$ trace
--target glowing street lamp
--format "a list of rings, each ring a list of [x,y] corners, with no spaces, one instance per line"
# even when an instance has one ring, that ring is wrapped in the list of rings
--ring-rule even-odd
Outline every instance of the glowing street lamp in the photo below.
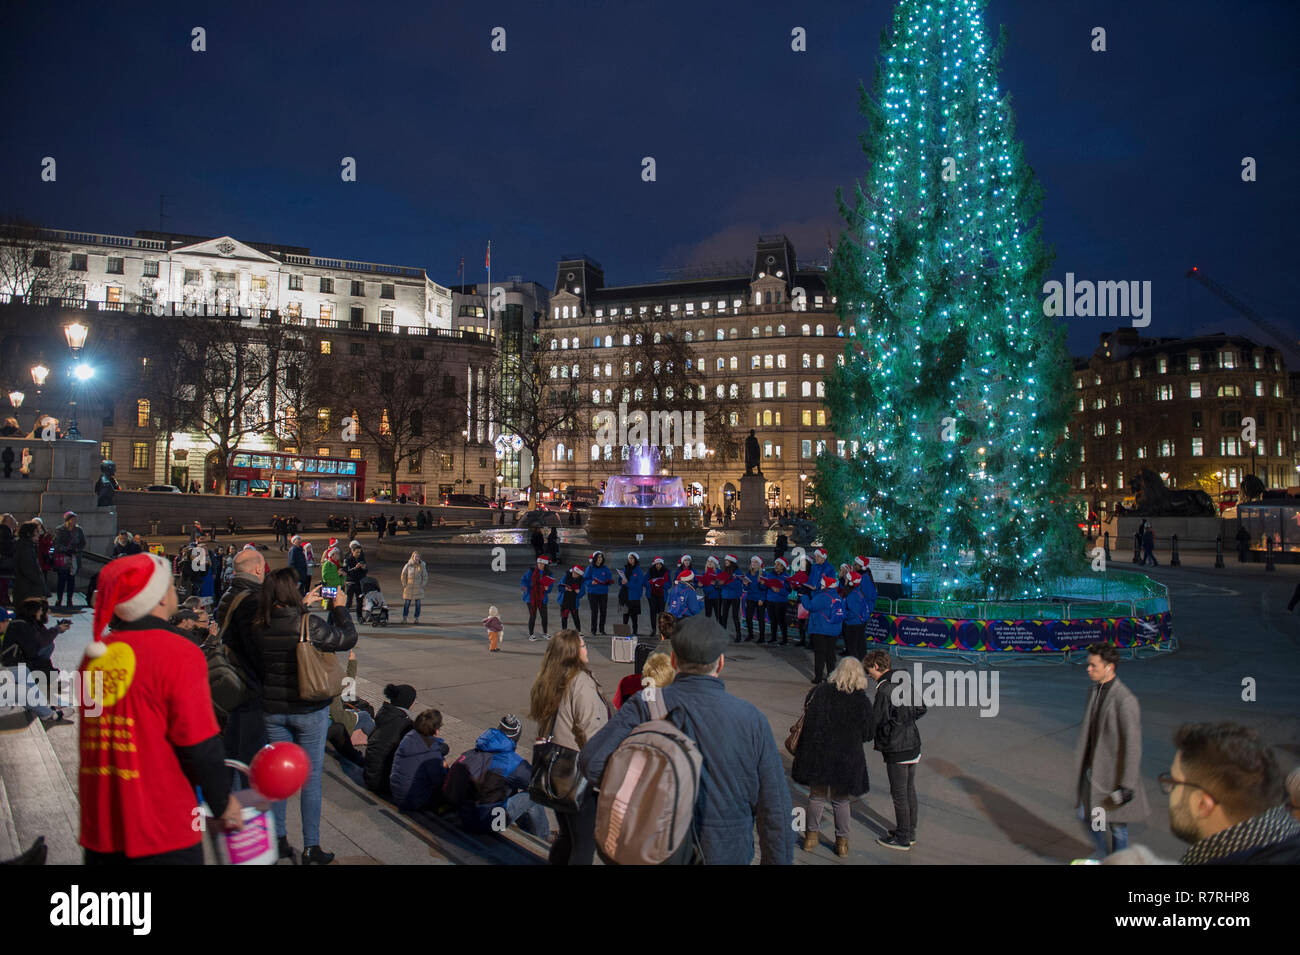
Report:
[[[25,394],[21,391],[16,390],[9,392],[8,397],[13,408],[20,408],[25,398]]]
[[[38,390],[43,387],[51,369],[39,362],[30,369],[31,377]]]
[[[74,358],[78,358],[84,346],[88,333],[88,328],[80,322],[72,322],[64,327],[65,338]],[[67,435],[73,441],[81,438],[76,419],[76,391],[75,386],[70,390],[70,417]],[[79,383],[87,382],[95,373],[92,367],[78,360],[72,371],[73,378]]]
[[[79,322],[74,322],[64,327],[65,336],[69,347],[75,356],[80,352],[83,347],[88,334],[88,328],[83,324]]]

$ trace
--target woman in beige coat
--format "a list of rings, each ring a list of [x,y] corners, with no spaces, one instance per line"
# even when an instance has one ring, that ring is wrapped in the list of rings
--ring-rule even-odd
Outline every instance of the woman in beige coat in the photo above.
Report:
[[[424,589],[428,581],[427,565],[421,560],[419,551],[413,551],[407,563],[403,566],[400,576],[403,600],[403,612],[402,623],[406,623],[412,600],[415,604],[414,621],[418,625],[421,610]]]
[[[550,737],[555,744],[578,751],[609,721],[609,708],[589,667],[587,645],[576,630],[562,630],[547,644],[540,671],[530,693],[530,716],[537,722],[539,738]],[[560,833],[550,852],[549,860],[552,865],[592,865],[595,849],[596,798],[589,792],[578,813],[557,812]]]

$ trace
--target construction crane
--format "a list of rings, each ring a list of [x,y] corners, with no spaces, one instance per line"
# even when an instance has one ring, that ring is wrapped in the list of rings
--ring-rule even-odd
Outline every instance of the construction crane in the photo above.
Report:
[[[1300,368],[1300,343],[1287,334],[1217,282],[1200,272],[1198,267],[1194,266],[1187,273],[1187,277],[1196,280],[1238,312],[1255,326],[1276,341],[1293,361],[1292,368]]]

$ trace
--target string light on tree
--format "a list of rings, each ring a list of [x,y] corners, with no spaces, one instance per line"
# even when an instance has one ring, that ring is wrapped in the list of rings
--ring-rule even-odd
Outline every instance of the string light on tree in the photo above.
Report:
[[[834,256],[830,284],[843,324],[856,332],[841,365],[829,370],[825,401],[839,437],[862,440],[868,450],[857,458],[823,457],[819,463],[819,519],[827,545],[853,553],[866,548],[930,568],[942,594],[958,597],[1027,597],[1043,595],[1049,581],[1081,555],[1081,544],[1065,504],[1073,451],[1067,440],[1069,365],[1062,329],[1044,317],[1038,292],[1049,262],[1037,225],[1040,193],[1017,142],[1012,112],[998,85],[998,58],[983,23],[984,0],[900,0],[882,46],[873,93],[863,97],[868,171],[850,203],[840,198],[847,226]],[[949,440],[940,432],[945,417],[962,423]]]

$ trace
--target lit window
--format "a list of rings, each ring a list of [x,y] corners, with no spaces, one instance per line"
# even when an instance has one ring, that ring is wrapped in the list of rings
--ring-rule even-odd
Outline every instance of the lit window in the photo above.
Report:
[[[320,353],[323,355],[330,355],[332,350],[332,343],[328,340],[322,340],[320,343]]]
[[[1200,437],[1193,437],[1191,440],[1192,456],[1203,456],[1204,452],[1204,439]]]
[[[1169,457],[1174,455],[1174,443],[1172,439],[1161,439],[1159,446],[1159,457]]]
[[[774,355],[768,354],[763,356],[763,365],[764,369],[774,369]]]
[[[751,357],[751,369],[757,369],[761,367],[762,360],[762,356],[756,354]]]
[[[1163,384],[1156,387],[1156,396],[1157,400],[1167,401],[1173,399],[1173,389],[1172,385],[1167,384]]]
[[[1265,396],[1264,382],[1261,380],[1255,380],[1255,396]]]
[[[816,425],[825,427],[826,423],[826,411],[820,408],[816,413]]]
[[[150,400],[142,398],[137,400],[137,427],[147,427],[149,424],[150,410]]]
[[[331,413],[329,407],[320,407],[317,412],[318,424],[322,431],[329,429]]]
[[[734,355],[730,357],[729,366],[730,370],[738,370],[738,357]]]
[[[1199,398],[1202,396],[1201,389],[1201,382],[1197,381],[1193,381],[1189,383],[1189,398]]]
[[[1235,352],[1229,351],[1218,352],[1219,362],[1219,368],[1232,369],[1236,368]]]
[[[821,398],[825,397],[825,385],[824,381],[817,381],[815,389],[816,397]]]
[[[816,357],[816,368],[825,368],[825,356],[819,353]]]
[[[1199,371],[1201,367],[1200,355],[1190,354],[1188,357],[1188,367],[1189,371]]]
[[[110,441],[100,442],[100,453],[101,459],[111,459],[112,455],[112,445]]]
[[[149,465],[149,446],[147,442],[139,441],[132,443],[132,470],[146,470]]]
[[[1158,357],[1156,362],[1157,366],[1157,372],[1160,374],[1167,374],[1167,359],[1164,357]]]
[[[801,397],[811,397],[812,384],[808,381],[803,381],[801,385]]]
[[[1115,460],[1123,460],[1123,446],[1119,444],[1116,448]]]
[[[322,456],[329,456],[331,452],[329,447],[317,447],[317,455]]]
[[[812,367],[811,356],[809,353],[804,353],[801,358],[801,366],[804,368],[808,368]]]
[[[786,362],[787,356],[783,353],[776,355],[776,367],[779,369],[784,369],[787,367]]]
[[[355,460],[362,460],[362,453],[361,449],[357,448],[352,448],[349,452],[350,459]]]

